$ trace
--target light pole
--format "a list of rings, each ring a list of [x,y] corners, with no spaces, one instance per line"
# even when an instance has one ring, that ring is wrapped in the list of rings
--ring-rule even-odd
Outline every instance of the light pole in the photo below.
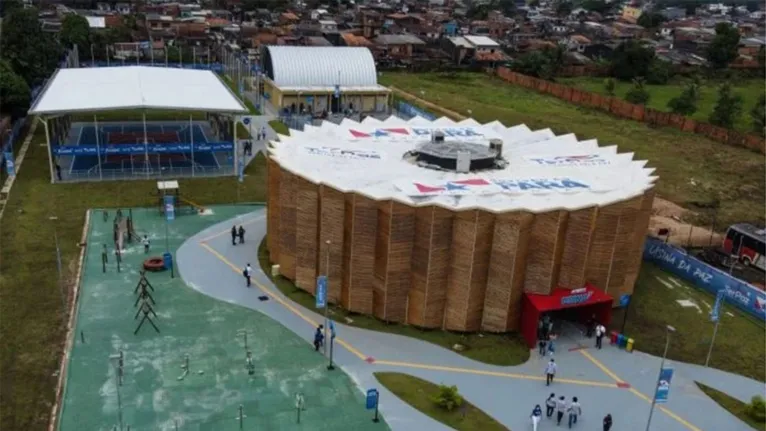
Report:
[[[49,219],[52,223],[54,228],[54,237],[56,252],[57,265],[58,283],[60,291],[62,303],[63,310],[63,314],[66,315],[67,313],[66,301],[66,297],[63,285],[62,272],[62,261],[57,232],[57,223],[58,217],[54,215],[49,217]]]
[[[119,430],[122,431],[123,429],[123,419],[120,387],[122,383],[120,377],[123,358],[122,352],[118,355],[110,355],[109,359],[115,370],[115,381],[117,398],[118,408],[118,416]]]
[[[647,424],[646,431],[649,431],[653,414],[654,409],[656,404],[657,393],[657,389],[659,386],[662,373],[669,346],[671,333],[673,333],[677,330],[672,326],[668,325],[666,327],[666,341],[664,350],[661,362],[657,380],[655,387],[650,410]]]
[[[327,239],[326,244],[327,248],[326,257],[326,263],[325,272],[327,279],[327,292],[325,292],[325,298],[324,321],[324,341],[325,339],[324,348],[326,352],[327,341],[328,339],[328,320],[329,298],[329,287],[330,283],[329,278],[329,269],[330,253],[330,249],[331,241]]]

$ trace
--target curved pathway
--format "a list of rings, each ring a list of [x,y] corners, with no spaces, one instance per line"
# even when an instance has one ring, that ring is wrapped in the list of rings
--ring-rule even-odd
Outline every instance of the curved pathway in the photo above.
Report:
[[[644,431],[659,364],[659,358],[638,352],[632,354],[607,346],[603,350],[577,349],[574,343],[560,342],[556,358],[559,368],[556,383],[549,388],[544,385],[543,370],[546,360],[534,354],[526,364],[512,367],[495,366],[477,362],[435,345],[408,337],[365,330],[337,324],[335,362],[356,381],[362,391],[375,386],[381,391],[380,409],[393,430],[429,429],[438,430],[446,427],[421,414],[384,389],[372,375],[379,371],[397,371],[417,376],[433,382],[457,385],[468,400],[515,431],[530,429],[528,417],[534,404],[543,402],[548,393],[579,397],[584,413],[577,427],[589,430],[600,429],[601,418],[609,412],[614,416],[616,430]],[[256,250],[266,233],[266,213],[263,209],[207,229],[191,238],[178,250],[179,271],[189,286],[212,297],[259,311],[273,318],[305,339],[309,349],[315,326],[323,321],[323,317],[296,304],[282,295],[259,268]],[[676,371],[668,404],[657,407],[652,424],[652,431],[750,430],[750,428],[720,407],[697,388],[694,379],[746,401],[754,394],[763,393],[763,384],[746,378],[717,370],[667,361]],[[232,246],[229,231],[232,224],[244,224],[247,232],[245,245]],[[252,289],[245,288],[242,269],[249,262],[255,270]],[[540,430],[552,429],[555,424],[544,421]],[[259,300],[264,295],[270,298],[266,301]]]

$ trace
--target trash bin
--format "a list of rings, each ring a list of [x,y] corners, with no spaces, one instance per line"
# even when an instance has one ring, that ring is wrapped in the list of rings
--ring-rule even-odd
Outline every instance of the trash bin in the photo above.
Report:
[[[165,269],[170,269],[173,267],[172,254],[168,252],[167,252],[163,254],[163,260]]]
[[[626,351],[631,352],[633,351],[634,341],[634,339],[630,338],[628,338],[626,347]]]
[[[622,334],[618,334],[617,341],[617,347],[622,348],[625,346],[625,336]]]
[[[616,344],[618,340],[618,332],[616,331],[612,331],[610,335],[610,344]]]

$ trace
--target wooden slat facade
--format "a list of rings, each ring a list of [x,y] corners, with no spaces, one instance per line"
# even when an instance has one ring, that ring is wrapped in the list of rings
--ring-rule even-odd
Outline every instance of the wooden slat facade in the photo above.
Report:
[[[326,185],[318,186],[281,168],[276,162],[268,161],[268,245],[272,261],[281,265],[281,274],[313,294],[317,275],[329,272],[329,300],[351,311],[375,316],[385,321],[406,323],[420,327],[470,332],[474,331],[505,332],[519,329],[522,296],[524,292],[547,294],[555,287],[580,288],[587,282],[605,291],[618,301],[621,295],[632,293],[642,260],[643,246],[654,197],[653,190],[630,200],[604,207],[542,213],[512,212],[497,215],[479,210],[455,212],[439,207],[413,207],[393,201],[375,201],[359,194],[345,193]],[[326,258],[329,249],[329,271]]]

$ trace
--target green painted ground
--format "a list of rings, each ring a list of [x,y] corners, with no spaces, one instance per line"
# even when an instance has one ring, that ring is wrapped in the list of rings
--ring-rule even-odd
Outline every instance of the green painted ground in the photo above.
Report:
[[[93,211],[92,216],[76,328],[77,339],[71,353],[59,430],[112,430],[118,423],[118,396],[115,367],[110,364],[109,356],[124,350],[124,379],[119,391],[124,426],[134,430],[173,430],[176,422],[180,431],[239,431],[238,406],[244,407],[244,430],[340,430],[387,430],[385,423],[373,424],[364,406],[363,396],[346,374],[335,372],[328,376],[325,362],[307,343],[279,324],[260,313],[209,298],[187,287],[180,278],[171,279],[168,273],[152,274],[149,279],[153,285],[160,335],[145,323],[138,335],[132,335],[136,326],[133,291],[139,277],[138,269],[145,256],[139,244],[128,245],[123,258],[124,269],[118,274],[114,257],[110,256],[106,274],[101,271],[101,243],[111,243],[112,210],[109,221],[103,222],[103,212]],[[176,250],[187,237],[217,222],[254,210],[254,206],[215,206],[212,215],[181,215],[169,225],[169,248]],[[155,209],[133,209],[135,227],[139,234],[149,233],[152,243],[152,255],[160,255],[164,250],[165,223]],[[238,331],[248,331],[248,344],[255,361],[255,376],[249,376],[245,367],[245,347]],[[297,392],[304,393],[306,406],[300,425],[296,424],[294,397]],[[180,380],[184,355],[189,355],[190,374]],[[83,344],[79,338],[81,330],[87,342]]]

